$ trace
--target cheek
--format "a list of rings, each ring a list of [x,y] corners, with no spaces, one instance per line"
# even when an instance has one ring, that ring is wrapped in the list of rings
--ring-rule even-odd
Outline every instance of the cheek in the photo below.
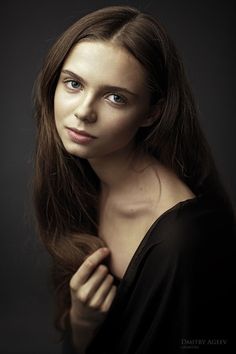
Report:
[[[75,104],[74,100],[70,99],[65,95],[59,87],[55,92],[54,99],[54,109],[55,119],[56,121],[60,121],[64,118],[65,118],[72,113],[75,105]]]
[[[111,120],[109,126],[109,131],[114,133],[114,135],[122,135],[125,137],[133,136],[139,128],[140,124],[141,124],[143,115],[138,112],[137,110],[133,111],[131,109],[131,112],[127,112],[126,114],[122,114],[118,115]]]
[[[61,115],[63,115],[63,110],[64,106],[63,103],[63,99],[62,99],[59,91],[57,90],[55,91],[54,100],[54,113],[55,121],[57,122],[61,120]]]

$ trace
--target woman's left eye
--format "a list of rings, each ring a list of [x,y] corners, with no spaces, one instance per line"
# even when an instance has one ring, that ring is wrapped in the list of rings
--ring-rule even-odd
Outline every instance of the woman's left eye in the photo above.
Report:
[[[81,87],[81,85],[78,81],[74,80],[67,80],[66,79],[65,84],[68,88],[73,90],[80,89]]]
[[[121,96],[117,94],[112,94],[107,97],[112,97],[112,99],[110,99],[111,102],[117,104],[121,104],[119,105],[124,104],[126,103],[125,97],[124,99],[122,96]]]

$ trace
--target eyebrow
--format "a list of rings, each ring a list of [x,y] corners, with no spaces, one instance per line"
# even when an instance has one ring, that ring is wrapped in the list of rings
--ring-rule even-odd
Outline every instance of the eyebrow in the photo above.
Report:
[[[99,88],[106,90],[122,91],[134,96],[138,97],[138,94],[135,93],[130,91],[127,89],[122,87],[110,85],[103,85]],[[64,68],[61,72],[61,73],[69,75],[77,80],[83,84],[87,84],[85,80],[77,74],[69,70],[65,69]]]

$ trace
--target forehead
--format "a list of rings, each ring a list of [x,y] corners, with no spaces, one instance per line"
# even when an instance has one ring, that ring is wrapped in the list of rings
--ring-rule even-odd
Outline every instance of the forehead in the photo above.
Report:
[[[146,73],[144,68],[136,58],[125,49],[111,42],[95,41],[84,41],[77,44],[70,52],[62,68],[65,69],[70,70],[83,77],[87,81],[93,83],[99,80],[99,84],[105,84],[126,87],[132,90],[143,89],[143,86],[146,82]]]

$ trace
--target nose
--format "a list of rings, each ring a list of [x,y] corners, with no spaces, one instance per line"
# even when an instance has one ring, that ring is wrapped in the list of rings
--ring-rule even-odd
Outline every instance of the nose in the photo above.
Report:
[[[82,115],[76,112],[75,114],[74,114],[76,118],[82,121],[90,123],[93,123],[97,121],[97,117],[95,112],[91,112],[90,114]]]
[[[90,105],[86,105],[85,102],[81,104],[77,107],[77,108],[75,113],[74,114],[76,118],[80,120],[88,123],[92,123],[96,122],[97,118],[97,115],[94,109]]]

